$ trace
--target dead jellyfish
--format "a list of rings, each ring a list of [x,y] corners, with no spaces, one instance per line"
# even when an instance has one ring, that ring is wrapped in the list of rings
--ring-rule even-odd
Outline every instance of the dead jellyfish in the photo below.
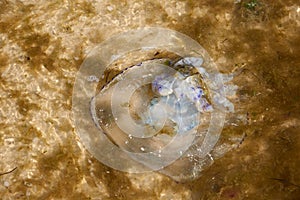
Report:
[[[215,155],[224,154],[224,149],[219,151],[216,145],[220,137],[224,124],[226,113],[234,111],[234,105],[227,99],[227,94],[234,94],[236,87],[224,84],[231,80],[232,76],[219,73],[217,68],[204,49],[195,41],[185,35],[171,30],[160,28],[144,28],[126,32],[111,38],[97,46],[87,57],[83,63],[77,75],[74,87],[73,98],[73,112],[77,134],[89,152],[104,164],[115,169],[127,172],[140,173],[151,171],[157,171],[167,175],[178,181],[188,180],[197,178],[202,170],[211,164]]]

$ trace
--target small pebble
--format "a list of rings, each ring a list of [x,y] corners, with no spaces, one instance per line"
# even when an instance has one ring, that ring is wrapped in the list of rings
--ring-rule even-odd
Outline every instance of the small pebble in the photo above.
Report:
[[[111,6],[107,6],[107,10],[111,12],[111,10],[112,12],[114,8]]]
[[[8,181],[4,181],[4,185],[5,187],[9,187],[10,185]]]

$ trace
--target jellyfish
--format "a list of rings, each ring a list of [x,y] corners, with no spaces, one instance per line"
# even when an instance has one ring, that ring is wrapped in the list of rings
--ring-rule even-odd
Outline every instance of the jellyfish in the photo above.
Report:
[[[169,29],[148,27],[129,31],[116,35],[100,44],[90,53],[82,64],[77,74],[73,94],[72,108],[76,131],[81,141],[90,153],[102,163],[117,170],[133,173],[140,173],[155,171],[166,175],[178,181],[190,180],[199,177],[200,172],[206,167],[212,164],[213,152],[221,152],[215,149],[224,125],[226,114],[234,111],[234,104],[226,97],[230,94],[234,94],[237,88],[230,83],[231,75],[220,73],[217,67],[203,47],[194,40],[183,34]],[[96,81],[89,81],[91,76]]]

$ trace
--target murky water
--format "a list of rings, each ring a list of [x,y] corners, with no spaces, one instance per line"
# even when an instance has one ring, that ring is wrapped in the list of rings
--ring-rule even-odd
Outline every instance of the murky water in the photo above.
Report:
[[[120,1],[113,0],[88,2],[82,1],[13,1],[1,0],[0,5],[0,131],[0,196],[4,199],[238,199],[300,199],[300,111],[299,107],[300,95],[300,4],[297,0],[281,1],[262,0],[242,1],[227,0],[223,1],[140,1],[136,0]],[[234,84],[239,85],[236,116],[247,116],[245,123],[240,123],[236,127],[236,121],[228,121],[232,124],[223,130],[223,135],[235,133],[244,135],[243,142],[235,149],[215,161],[213,165],[202,172],[202,176],[196,180],[180,183],[158,173],[130,174],[114,170],[101,164],[86,151],[76,135],[72,115],[72,92],[76,74],[82,62],[92,48],[104,40],[119,32],[144,26],[158,26],[172,29],[184,33],[200,43],[209,53],[222,72],[242,71],[234,80]]]

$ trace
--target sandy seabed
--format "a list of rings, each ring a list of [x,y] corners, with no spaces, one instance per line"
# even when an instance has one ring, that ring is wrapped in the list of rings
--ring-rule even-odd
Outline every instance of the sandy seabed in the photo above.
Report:
[[[112,0],[92,1],[52,1],[0,0],[0,196],[2,200],[15,199],[160,199],[196,199],[300,199],[300,193],[300,55],[300,5],[298,0],[274,1],[269,0],[245,1],[188,0],[144,1],[135,0],[121,1]],[[90,50],[98,44],[113,35],[123,31],[144,26],[156,26],[168,28],[184,33],[200,43],[209,53],[222,72],[228,73],[234,70],[242,69],[242,73],[235,77],[234,82],[238,87],[238,112],[247,115],[247,124],[229,127],[227,131],[239,131],[245,134],[244,140],[238,147],[219,159],[210,167],[202,172],[202,176],[196,180],[183,183],[179,183],[159,173],[130,174],[114,170],[101,164],[86,151],[76,135],[72,113],[72,91],[77,71]]]

